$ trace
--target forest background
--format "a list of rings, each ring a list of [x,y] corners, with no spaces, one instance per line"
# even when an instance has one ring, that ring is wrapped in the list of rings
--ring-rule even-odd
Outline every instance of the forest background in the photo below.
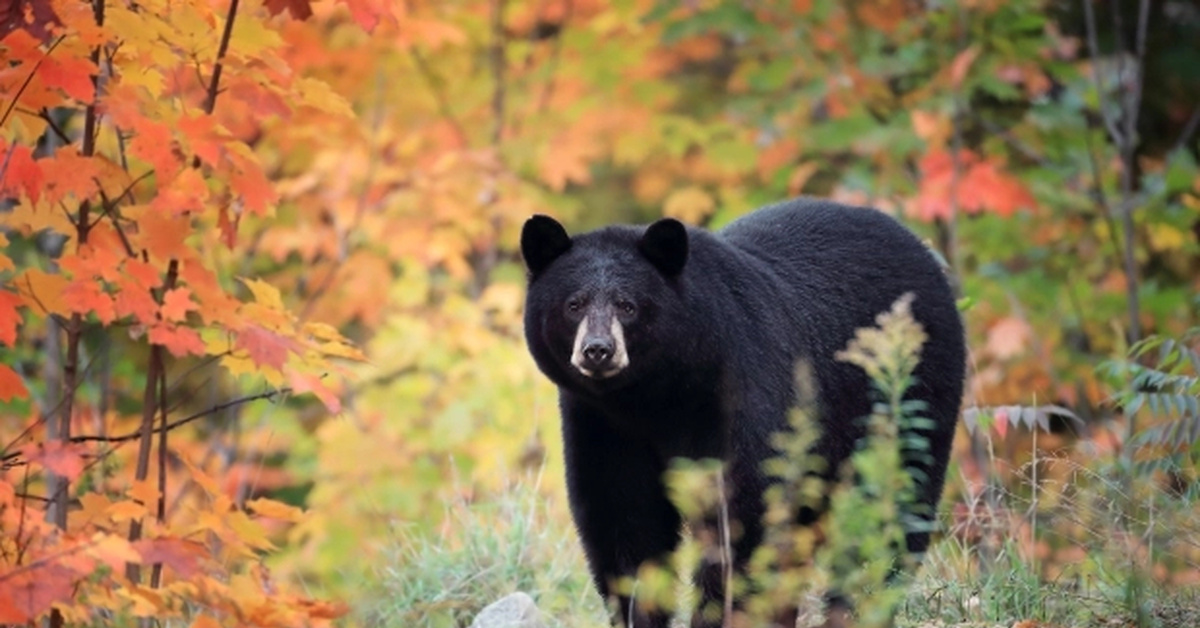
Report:
[[[101,624],[156,616],[173,624],[287,626],[330,621],[413,626],[413,620],[460,622],[487,599],[462,593],[477,585],[559,591],[539,598],[571,626],[570,613],[595,606],[566,512],[554,393],[525,352],[521,328],[524,273],[515,247],[521,222],[534,212],[558,216],[574,231],[668,215],[714,229],[757,206],[805,193],[875,207],[901,218],[943,256],[957,279],[970,336],[970,383],[945,506],[946,535],[964,572],[981,573],[1000,555],[1023,564],[1034,582],[1143,581],[1146,588],[1188,586],[1200,580],[1200,540],[1194,515],[1200,435],[1195,327],[1200,303],[1200,4],[1182,1],[909,1],[393,0],[0,0],[0,623]],[[462,563],[443,573],[429,565],[448,556]]]

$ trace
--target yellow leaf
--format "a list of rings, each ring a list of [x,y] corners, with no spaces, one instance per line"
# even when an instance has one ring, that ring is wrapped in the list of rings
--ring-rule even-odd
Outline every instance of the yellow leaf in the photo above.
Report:
[[[366,356],[359,350],[354,347],[342,343],[332,342],[318,344],[319,351],[326,356],[341,357],[358,361],[366,361]]]
[[[1149,236],[1153,249],[1158,250],[1166,250],[1177,249],[1183,246],[1191,238],[1190,234],[1183,231],[1170,224],[1160,224],[1152,225],[1149,229]]]
[[[156,484],[148,480],[139,481],[135,480],[128,492],[129,497],[141,502],[144,505],[148,507],[157,503],[160,494]]]
[[[160,614],[166,607],[163,597],[153,590],[135,585],[131,587],[124,587],[118,590],[118,595],[133,603],[130,613],[138,617],[152,617]]]
[[[93,538],[93,545],[88,549],[87,553],[97,559],[102,561],[108,565],[115,571],[122,569],[126,563],[142,563],[141,556],[127,539],[121,536],[103,533],[97,533]]]
[[[217,482],[203,471],[194,465],[185,457],[180,456],[180,459],[188,470],[191,479],[205,491],[210,496],[217,496],[223,494]]]
[[[332,90],[329,84],[321,80],[310,78],[301,78],[295,83],[296,97],[300,103],[326,112],[353,118],[355,113],[347,101],[341,96]]]
[[[230,52],[252,57],[256,57],[266,50],[279,47],[282,43],[282,39],[277,31],[267,28],[265,20],[235,20],[230,41]]]
[[[709,194],[697,186],[690,186],[671,193],[666,200],[664,208],[664,215],[676,218],[684,222],[697,225],[715,209],[715,202]]]
[[[260,304],[268,308],[279,311],[283,311],[284,307],[279,290],[275,287],[267,283],[257,279],[245,278],[241,278],[241,280],[251,292],[254,296],[256,303]]]
[[[302,510],[298,508],[278,501],[265,498],[259,498],[247,502],[246,506],[257,514],[263,516],[290,522],[298,522],[303,518],[304,514]]]
[[[94,492],[86,492],[80,497],[81,509],[71,513],[72,518],[78,518],[81,525],[105,521],[109,518],[108,510],[112,503],[109,499],[102,494]]]
[[[27,270],[12,281],[27,305],[41,314],[52,313],[69,317],[70,313],[63,296],[69,281],[61,275],[46,273],[38,269],[32,269]]]
[[[317,322],[308,322],[303,327],[305,332],[320,340],[348,344],[348,341],[332,326],[325,323]]]
[[[253,549],[270,550],[275,548],[274,544],[268,539],[265,531],[261,524],[251,519],[242,511],[235,511],[228,514],[225,520],[226,526],[235,534],[237,539]]]
[[[147,510],[145,506],[130,500],[125,500],[111,505],[108,510],[108,516],[115,522],[124,522],[144,518],[147,514]]]

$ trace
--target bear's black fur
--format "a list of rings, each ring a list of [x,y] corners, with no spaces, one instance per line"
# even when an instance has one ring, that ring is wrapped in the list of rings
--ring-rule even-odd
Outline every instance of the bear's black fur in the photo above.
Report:
[[[526,342],[538,366],[559,388],[570,505],[598,591],[607,599],[618,597],[622,623],[632,617],[636,626],[666,626],[668,615],[631,610],[629,598],[612,590],[616,578],[634,575],[641,562],[664,559],[679,542],[681,517],[666,496],[661,477],[673,457],[718,458],[725,462],[729,514],[741,536],[733,541],[735,564],[741,566],[762,539],[763,490],[771,483],[760,464],[774,454],[770,435],[787,429],[789,411],[796,402],[794,367],[801,359],[809,364],[818,390],[820,437],[815,449],[833,468],[849,457],[872,406],[868,380],[860,368],[834,359],[858,328],[875,325],[874,318],[907,292],[914,292],[913,313],[928,335],[908,398],[923,400],[936,427],[926,433],[934,463],[921,469],[927,477],[918,496],[932,513],[939,501],[962,394],[965,363],[964,333],[951,288],[932,252],[897,221],[878,211],[801,198],[760,209],[713,233],[664,218],[648,227],[614,226],[572,237],[553,219],[536,215],[525,224],[520,245],[529,273],[525,323]],[[701,572],[699,583],[706,598],[721,600],[721,579]],[[913,533],[907,538],[909,551],[922,553],[929,544],[929,533]]]

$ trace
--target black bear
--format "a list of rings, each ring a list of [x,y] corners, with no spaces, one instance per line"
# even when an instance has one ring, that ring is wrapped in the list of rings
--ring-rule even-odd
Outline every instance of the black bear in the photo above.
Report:
[[[646,227],[612,226],[572,237],[552,218],[536,215],[524,223],[520,245],[529,276],[524,328],[528,347],[539,369],[558,386],[570,505],[596,587],[606,600],[616,599],[621,621],[639,627],[668,625],[666,611],[644,611],[612,586],[618,578],[634,575],[642,562],[663,560],[680,541],[681,516],[667,497],[662,477],[673,457],[722,459],[730,519],[741,533],[732,544],[734,565],[741,566],[763,539],[763,491],[772,483],[761,462],[775,455],[770,435],[787,429],[789,410],[796,404],[795,364],[806,360],[815,379],[820,437],[814,448],[833,467],[847,458],[866,429],[861,419],[871,412],[870,384],[861,368],[834,359],[859,327],[868,327],[902,295],[913,292],[912,313],[928,335],[908,398],[922,400],[935,427],[924,431],[933,462],[918,463],[926,478],[917,494],[930,519],[939,500],[962,395],[965,365],[965,334],[950,286],[936,257],[906,228],[882,212],[811,199],[797,199],[756,210],[713,234],[666,217]],[[707,566],[697,575],[703,603],[723,598],[722,579]],[[909,533],[908,551],[922,553],[929,544],[929,532]],[[693,625],[721,625],[712,616],[696,613]]]

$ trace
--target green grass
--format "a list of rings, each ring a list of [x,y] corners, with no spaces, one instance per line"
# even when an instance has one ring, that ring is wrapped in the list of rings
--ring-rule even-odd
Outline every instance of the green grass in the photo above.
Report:
[[[364,625],[401,628],[437,628],[469,625],[474,616],[485,606],[512,592],[523,591],[535,599],[549,627],[600,626],[607,625],[601,600],[593,591],[583,555],[569,522],[552,520],[543,494],[530,482],[515,484],[511,490],[485,502],[467,503],[459,500],[448,504],[441,534],[421,535],[399,530],[379,559],[378,584],[357,611]]]

